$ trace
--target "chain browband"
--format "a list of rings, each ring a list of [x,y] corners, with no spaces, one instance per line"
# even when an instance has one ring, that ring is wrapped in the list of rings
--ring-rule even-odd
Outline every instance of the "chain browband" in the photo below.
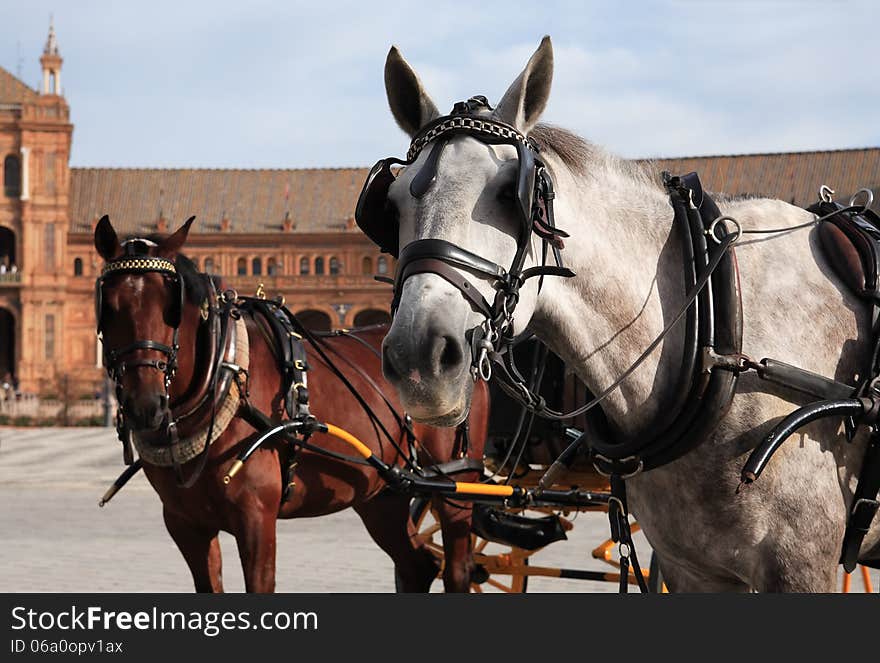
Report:
[[[164,258],[152,256],[145,257],[125,257],[117,259],[107,263],[102,270],[102,276],[117,272],[130,272],[134,273],[145,272],[161,272],[177,274],[177,270],[175,264],[171,261]]]
[[[463,133],[483,135],[487,137],[500,139],[505,142],[515,141],[537,152],[538,148],[529,138],[510,125],[499,121],[467,115],[450,115],[436,120],[421,130],[412,141],[407,154],[407,161],[412,162],[424,147],[441,136],[452,133]]]

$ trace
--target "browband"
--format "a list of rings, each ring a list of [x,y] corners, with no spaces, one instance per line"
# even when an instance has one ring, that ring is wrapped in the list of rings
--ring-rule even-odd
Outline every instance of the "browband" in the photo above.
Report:
[[[164,258],[151,256],[146,257],[140,256],[129,258],[121,258],[107,263],[102,270],[102,276],[115,272],[121,271],[138,272],[155,271],[176,274],[177,270],[173,262]]]
[[[526,136],[510,125],[499,121],[464,115],[450,115],[439,118],[425,126],[413,139],[407,154],[407,161],[411,162],[426,145],[441,136],[454,133],[480,134],[484,142],[488,142],[485,138],[495,138],[499,142],[517,142],[530,149],[538,151],[537,146]]]

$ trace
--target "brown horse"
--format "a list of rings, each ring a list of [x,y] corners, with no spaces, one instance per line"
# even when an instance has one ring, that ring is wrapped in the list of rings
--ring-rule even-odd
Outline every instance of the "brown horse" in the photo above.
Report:
[[[108,265],[98,285],[98,327],[103,336],[105,362],[116,380],[121,410],[137,441],[145,473],[162,500],[165,525],[189,565],[197,591],[222,592],[219,530],[231,533],[237,542],[248,592],[271,592],[275,586],[276,519],[326,515],[352,506],[372,537],[394,562],[401,590],[426,591],[439,570],[430,552],[416,540],[407,497],[387,491],[374,469],[303,449],[296,452],[289,493],[284,500],[284,468],[289,465],[290,446],[279,439],[256,452],[227,486],[222,479],[243,447],[256,437],[255,428],[244,420],[237,400],[223,431],[202,454],[174,467],[150,463],[149,456],[167,449],[172,439],[190,439],[207,433],[213,415],[216,428],[224,424],[206,376],[212,370],[209,325],[216,312],[209,303],[215,285],[181,253],[192,219],[171,236],[119,241],[107,216],[95,228],[95,246]],[[393,389],[383,380],[378,352],[386,327],[378,327],[323,339],[326,353],[389,432],[404,439],[401,421],[389,405],[402,412]],[[309,404],[317,420],[334,423],[355,435],[386,463],[404,463],[400,453],[323,359],[307,344]],[[248,370],[235,376],[239,397],[277,422],[285,418],[278,352],[263,320],[246,310],[231,325],[247,331],[237,347],[248,346]],[[473,564],[470,547],[471,510],[438,499],[436,506],[442,529],[446,563],[443,578],[446,591],[467,591]],[[462,436],[453,430],[414,426],[422,466],[460,456]],[[468,456],[481,459],[488,418],[488,396],[485,390],[475,400],[471,417]],[[335,453],[351,455],[351,449],[335,438],[316,432],[308,442]],[[162,424],[177,420],[176,438],[168,438]],[[140,262],[123,261],[135,242]],[[190,488],[180,479],[200,472]],[[180,350],[170,357],[168,351],[177,344]],[[473,471],[460,477],[473,479]]]

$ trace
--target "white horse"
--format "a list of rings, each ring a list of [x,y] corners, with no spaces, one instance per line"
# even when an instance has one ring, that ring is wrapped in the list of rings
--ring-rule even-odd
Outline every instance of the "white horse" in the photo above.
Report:
[[[664,581],[674,591],[833,591],[848,510],[867,442],[864,433],[848,444],[836,421],[809,425],[775,455],[761,479],[739,494],[735,493],[745,458],[772,426],[802,403],[792,392],[773,388],[751,374],[741,375],[732,407],[713,435],[680,459],[627,480],[631,509],[660,558]],[[556,224],[570,233],[562,254],[576,278],[546,278],[539,295],[536,278],[523,286],[513,320],[517,333],[529,327],[597,394],[624,372],[672,318],[684,301],[683,254],[674,232],[668,196],[655,172],[624,161],[564,130],[537,124],[549,97],[553,66],[552,45],[547,37],[489,116],[511,125],[537,142],[555,183]],[[852,384],[870,343],[867,306],[837,281],[818,249],[813,227],[737,243],[744,316],[743,351],[754,357],[771,357]],[[409,183],[427,159],[428,149],[389,188],[387,212],[398,216],[400,248],[416,239],[441,238],[501,265],[509,266],[516,248],[517,213],[511,190],[517,170],[517,152],[509,145],[491,145],[462,135],[453,137],[442,152],[431,189],[419,198],[412,197]],[[384,372],[399,391],[407,411],[423,422],[452,426],[466,415],[473,386],[466,332],[484,322],[458,290],[436,274],[424,273],[407,278],[385,347]],[[684,337],[681,326],[602,405],[612,429],[625,436],[638,435],[654,417],[677,376]],[[386,91],[395,120],[411,137],[440,113],[397,48],[390,49],[385,68]],[[793,227],[813,219],[809,212],[776,199],[719,200],[722,213],[736,218],[744,228]],[[880,529],[876,523],[862,546],[862,559],[880,557]],[[525,267],[536,265],[541,245],[534,236]],[[494,292],[486,280],[471,280],[491,303]]]

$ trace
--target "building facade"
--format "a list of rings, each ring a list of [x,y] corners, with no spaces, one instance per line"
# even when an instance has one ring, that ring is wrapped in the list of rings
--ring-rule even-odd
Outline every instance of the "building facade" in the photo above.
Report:
[[[60,379],[78,394],[92,393],[103,378],[93,307],[94,285],[101,264],[92,244],[96,220],[107,213],[120,235],[171,232],[192,214],[197,218],[185,250],[202,271],[218,274],[241,293],[254,293],[261,283],[268,295],[283,294],[288,306],[313,328],[326,329],[370,324],[389,320],[390,287],[373,279],[376,274],[393,274],[393,258],[380,254],[357,228],[352,215],[367,169],[316,169],[266,170],[69,168],[73,127],[61,84],[62,62],[54,32],[51,28],[41,59],[43,76],[40,90],[33,90],[0,67],[0,161],[3,189],[0,199],[0,380],[15,379],[21,391],[39,394],[58,393]],[[659,161],[658,166],[673,172],[698,171],[706,189],[728,193],[766,195],[803,205],[813,202],[820,185],[826,183],[849,195],[861,186],[880,186],[880,148],[817,152],[684,158]]]
[[[61,84],[62,59],[51,27],[41,60],[43,75],[41,89],[33,90],[0,67],[0,175],[4,185],[0,201],[0,381],[14,381],[23,393],[58,394],[61,379],[74,397],[94,392],[103,379],[100,343],[95,334],[94,283],[101,266],[93,245],[93,229],[99,217],[107,213],[120,235],[171,232],[192,214],[197,217],[185,251],[203,271],[217,274],[242,293],[253,294],[261,284],[268,296],[283,295],[288,306],[311,328],[326,329],[366,325],[389,320],[390,287],[375,280],[373,275],[393,273],[393,257],[382,255],[357,229],[352,213],[366,172],[361,169],[288,170],[130,169],[69,168],[69,159],[73,127]]]

